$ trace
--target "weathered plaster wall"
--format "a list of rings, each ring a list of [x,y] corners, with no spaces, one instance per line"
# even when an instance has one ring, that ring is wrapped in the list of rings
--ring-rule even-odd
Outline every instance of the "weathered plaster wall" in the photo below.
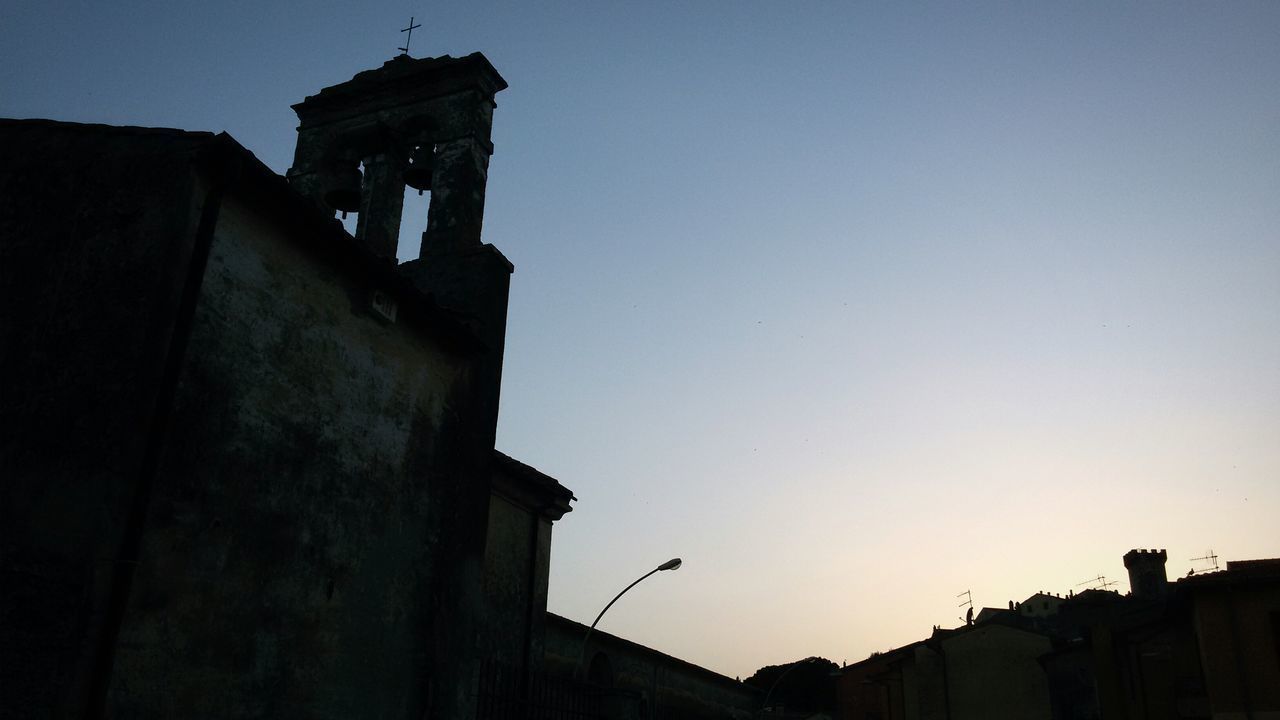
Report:
[[[119,717],[178,717],[204,707],[213,715],[243,717],[420,718],[426,708],[435,611],[439,608],[438,557],[449,550],[441,501],[460,481],[453,458],[470,388],[465,362],[410,324],[385,324],[367,311],[370,286],[340,263],[307,250],[304,241],[230,197],[220,212],[166,447],[150,506],[142,556],[119,641],[108,707]]]
[[[0,121],[0,310],[0,715],[7,717],[81,716],[91,704],[103,633],[111,633],[110,596],[119,572],[132,559],[120,547],[153,433],[153,423],[205,192],[190,168],[191,151],[212,139],[208,134],[63,124],[44,121]]]
[[[921,720],[944,720],[948,718],[946,678],[943,665],[944,659],[936,649],[924,644],[915,647],[909,665],[911,669],[911,688],[904,693],[906,697],[906,717]]]
[[[893,720],[895,708],[891,704],[891,694],[902,695],[907,683],[910,661],[901,651],[888,654],[874,655],[862,661],[844,668],[836,682],[837,716],[843,720],[861,720],[878,715],[886,720]],[[897,715],[902,716],[901,708],[897,708]]]
[[[547,577],[550,557],[551,521],[495,493],[490,503],[485,570],[486,619],[482,639],[482,655],[488,659],[512,666],[540,665],[543,651],[543,627],[546,607]]]
[[[1026,720],[1050,720],[1051,710],[1047,678],[1037,659],[1051,649],[1051,641],[1046,637],[998,625],[988,625],[958,634],[943,641],[952,720],[983,720],[989,718],[1018,718]]]
[[[480,635],[480,655],[485,663],[486,691],[490,696],[503,682],[514,681],[513,691],[521,697],[546,696],[550,686],[539,688],[544,679],[559,687],[554,679],[548,680],[543,673],[546,608],[553,523],[572,510],[573,493],[553,478],[496,450],[492,454],[488,524],[485,548],[484,618]]]

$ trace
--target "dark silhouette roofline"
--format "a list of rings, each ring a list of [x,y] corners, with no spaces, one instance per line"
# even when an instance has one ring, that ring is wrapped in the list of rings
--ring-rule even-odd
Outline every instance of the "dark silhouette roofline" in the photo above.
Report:
[[[493,465],[490,473],[491,491],[528,511],[536,513],[553,522],[561,519],[564,514],[572,511],[571,502],[576,500],[572,492],[552,477],[495,449],[490,453]]]
[[[488,348],[454,313],[438,304],[434,296],[420,290],[406,277],[399,273],[395,262],[378,257],[353,238],[336,218],[328,217],[290,186],[286,178],[274,172],[229,134],[177,129],[67,122],[42,119],[0,119],[0,130],[46,129],[59,132],[123,136],[147,136],[156,138],[158,150],[167,154],[190,154],[195,168],[216,183],[222,183],[225,191],[279,222],[295,235],[302,236],[311,250],[333,256],[342,261],[345,268],[366,274],[376,281],[377,287],[395,297],[406,320],[417,318],[418,324],[458,353],[482,352]]]
[[[352,96],[366,97],[381,92],[394,92],[398,89],[411,88],[414,77],[424,73],[434,73],[448,77],[454,74],[458,76],[474,73],[485,80],[492,94],[506,89],[509,85],[482,53],[475,52],[459,58],[446,55],[437,57],[416,59],[405,55],[398,55],[385,62],[381,67],[362,71],[353,76],[350,80],[327,87],[290,107],[303,112],[322,111],[335,105]]]
[[[150,135],[160,137],[182,137],[194,140],[210,141],[219,135],[209,131],[193,131],[174,128],[137,126],[71,122],[37,118],[18,119],[14,118],[0,118],[0,127],[43,127],[62,130],[105,133],[120,135]]]
[[[694,672],[714,681],[732,685],[736,688],[750,688],[758,694],[762,694],[759,689],[706,668],[640,644],[600,630],[596,628],[592,633],[592,638],[606,638],[610,641],[636,651],[662,660]],[[584,637],[589,628],[585,625],[548,611],[547,616],[552,622],[558,622],[572,626],[581,631]]]

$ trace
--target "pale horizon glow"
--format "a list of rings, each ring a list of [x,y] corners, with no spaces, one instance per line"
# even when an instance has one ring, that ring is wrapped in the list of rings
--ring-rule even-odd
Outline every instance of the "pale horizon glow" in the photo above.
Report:
[[[288,105],[392,57],[413,14],[415,57],[483,51],[511,86],[498,96],[484,238],[515,262],[498,448],[564,482],[580,499],[554,530],[549,610],[587,623],[619,589],[666,558],[684,558],[680,573],[658,573],[620,599],[598,628],[732,676],[814,655],[849,663],[962,622],[957,594],[971,589],[976,606],[1002,607],[1042,590],[1064,594],[1101,575],[1129,589],[1121,557],[1130,548],[1168,548],[1170,579],[1186,574],[1210,548],[1225,560],[1280,556],[1280,36],[1280,3],[999,4],[559,3],[468,4],[271,2],[229,8],[214,2],[18,3],[0,26],[0,116],[227,131],[278,173],[290,166],[297,122]]]

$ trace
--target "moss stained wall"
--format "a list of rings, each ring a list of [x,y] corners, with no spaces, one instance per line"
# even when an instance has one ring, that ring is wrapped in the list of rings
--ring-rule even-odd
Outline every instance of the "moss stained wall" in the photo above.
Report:
[[[371,286],[342,266],[319,255],[244,205],[229,198],[222,207],[200,296],[167,444],[150,505],[142,556],[119,639],[109,701],[110,714],[121,717],[180,717],[194,712],[225,717],[418,718],[426,709],[436,579],[445,515],[433,498],[459,479],[451,469],[457,431],[469,396],[467,364],[414,326],[381,322],[366,310]]]

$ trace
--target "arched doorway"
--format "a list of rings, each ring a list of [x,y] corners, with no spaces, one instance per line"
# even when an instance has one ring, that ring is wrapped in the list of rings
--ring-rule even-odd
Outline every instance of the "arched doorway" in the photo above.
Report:
[[[614,684],[614,675],[611,663],[607,655],[603,652],[596,652],[593,656],[589,665],[587,677],[588,682],[599,687],[608,688],[613,688]]]

